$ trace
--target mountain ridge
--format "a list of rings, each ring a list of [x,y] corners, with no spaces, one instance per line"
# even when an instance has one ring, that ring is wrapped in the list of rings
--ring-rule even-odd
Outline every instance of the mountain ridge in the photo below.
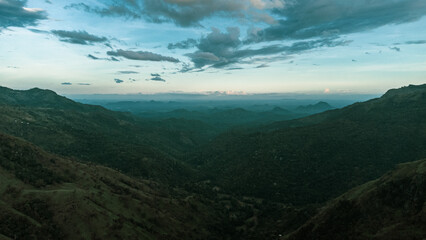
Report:
[[[332,200],[324,207],[315,216],[296,231],[282,238],[284,240],[307,240],[314,239],[318,240],[347,239],[374,239],[378,240],[393,239],[424,239],[426,236],[426,230],[424,227],[426,223],[426,208],[424,207],[426,203],[426,159],[399,165],[393,170],[376,180],[367,183],[350,190],[337,198]]]

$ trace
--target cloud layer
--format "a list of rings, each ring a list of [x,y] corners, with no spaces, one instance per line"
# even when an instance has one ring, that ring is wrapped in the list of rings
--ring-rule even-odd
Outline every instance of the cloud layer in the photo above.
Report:
[[[250,19],[257,21],[272,22],[274,21],[271,15],[266,12],[258,12],[260,10],[284,7],[284,0],[121,0],[111,0],[106,2],[103,6],[92,6],[85,3],[71,4],[66,8],[74,8],[101,15],[102,16],[115,16],[129,18],[143,18],[151,22],[161,23],[164,22],[174,22],[176,25],[185,27],[194,26],[200,26],[200,21],[213,16],[223,16],[235,18]]]
[[[27,0],[0,0],[0,29],[10,27],[20,27],[33,26],[37,25],[39,20],[47,19],[47,14],[44,10],[33,8],[26,8]]]
[[[109,40],[105,37],[101,37],[87,33],[86,31],[74,31],[56,30],[52,30],[51,33],[57,36],[61,39],[61,41],[70,43],[74,44],[89,45],[95,43],[100,43],[108,41]]]
[[[197,51],[186,55],[191,58],[195,68],[200,68],[210,65],[215,68],[223,68],[231,64],[242,63],[256,63],[256,57],[264,56],[279,55],[279,57],[274,59],[285,59],[288,55],[299,54],[306,51],[323,47],[335,47],[348,45],[350,41],[339,39],[335,37],[323,38],[312,40],[302,41],[296,42],[290,45],[276,44],[253,48],[248,44],[240,40],[240,32],[238,28],[228,28],[226,32],[221,32],[219,29],[213,28],[211,33],[205,37],[201,38],[196,46]]]
[[[292,39],[305,39],[317,37],[326,37],[365,31],[373,29],[390,24],[400,24],[415,21],[426,15],[426,1],[422,0],[392,0],[388,1],[378,0],[360,0],[356,1],[336,0],[299,0],[295,1],[288,1],[292,4],[287,4],[285,8],[279,9],[274,9],[274,13],[280,17],[276,24],[261,30],[253,29],[249,35],[248,42],[257,42],[281,40]]]
[[[109,51],[106,53],[110,56],[121,57],[132,60],[149,61],[165,61],[177,63],[179,60],[175,58],[166,56],[162,56],[162,55],[150,52],[144,51],[134,51],[126,50],[118,49],[120,50],[113,51]]]

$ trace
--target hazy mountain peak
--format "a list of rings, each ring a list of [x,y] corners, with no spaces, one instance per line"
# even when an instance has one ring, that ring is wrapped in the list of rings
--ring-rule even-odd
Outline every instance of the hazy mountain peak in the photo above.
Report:
[[[426,84],[422,84],[424,85],[411,85],[404,87],[401,88],[388,90],[383,96],[383,98],[391,98],[391,97],[396,99],[399,98],[405,98],[406,100],[414,98],[422,98],[426,97]]]
[[[322,101],[320,101],[315,104],[311,104],[306,106],[300,106],[296,108],[296,111],[301,112],[317,113],[322,112],[333,109],[335,108],[326,102]]]
[[[15,90],[4,87],[0,87],[0,104],[14,105],[26,107],[35,107],[48,108],[76,110],[90,109],[94,106],[85,105],[74,101],[59,95],[51,90],[42,89],[38,88],[34,88],[27,90]]]

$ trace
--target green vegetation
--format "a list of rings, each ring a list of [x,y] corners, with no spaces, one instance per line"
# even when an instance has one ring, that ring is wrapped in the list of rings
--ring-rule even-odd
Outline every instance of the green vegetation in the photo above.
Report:
[[[287,113],[284,109],[274,109],[264,118],[243,109],[215,110],[207,114],[193,111],[176,111],[167,119],[167,113],[154,114],[148,119],[121,112],[114,112],[101,107],[77,103],[49,91],[37,89],[22,92],[0,87],[0,222],[0,238],[16,239],[275,239],[283,235],[287,239],[354,239],[398,239],[406,235],[414,239],[423,239],[425,192],[425,161],[405,164],[380,179],[355,188],[335,200],[329,201],[354,187],[377,178],[398,164],[426,158],[426,85],[391,90],[380,98],[298,119],[276,122],[257,127],[253,126],[275,118],[284,120]],[[324,102],[298,109],[302,112],[329,107]],[[311,219],[324,204],[319,213]]]
[[[376,178],[393,168],[394,164],[426,158],[426,84],[422,86],[413,86],[389,92],[381,98],[362,103],[358,103],[342,109],[330,111],[297,120],[279,123],[264,127],[268,131],[251,133],[234,131],[222,135],[202,149],[188,162],[208,174],[208,179],[230,192],[242,195],[254,196],[297,205],[323,202],[342,193],[351,188]]]
[[[52,155],[22,140],[0,134],[0,233],[9,238],[16,239],[245,239],[258,233],[271,233],[271,225],[264,223],[287,219],[287,221],[278,225],[295,230],[293,219],[299,219],[299,225],[315,212],[311,209],[298,209],[279,204],[251,198],[240,199],[215,191],[208,199],[203,195],[169,187],[150,180],[136,180],[111,169],[96,164],[86,164]],[[27,169],[24,176],[15,170],[19,168]],[[274,216],[267,215],[267,211],[274,212]]]
[[[425,239],[426,235],[425,221],[426,211],[424,207],[426,202],[426,160],[399,165],[397,169],[387,174],[379,179],[353,189],[347,193],[330,202],[314,217],[295,232],[283,238],[289,240],[303,240],[316,239],[320,240],[347,239],[375,239],[379,240],[398,239]]]

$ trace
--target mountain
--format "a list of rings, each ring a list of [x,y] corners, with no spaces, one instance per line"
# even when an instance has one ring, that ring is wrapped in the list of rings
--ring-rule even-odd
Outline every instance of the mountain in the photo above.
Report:
[[[318,103],[305,106],[300,106],[295,109],[296,112],[306,113],[313,114],[322,112],[334,109],[334,107],[333,107],[327,103],[322,101],[318,102]]]
[[[187,162],[209,174],[207,178],[220,186],[225,190],[237,194],[254,196],[297,205],[324,202],[343,193],[351,188],[376,178],[393,168],[395,164],[426,158],[426,85],[407,87],[390,91],[380,98],[361,103],[357,103],[342,109],[333,110],[300,119],[275,123],[270,126],[266,126],[262,132],[250,131],[233,131],[223,134],[207,145]]]
[[[262,125],[278,121],[293,119],[309,115],[305,113],[295,113],[279,107],[276,107],[267,111],[252,111],[241,108],[214,108],[212,109],[208,108],[196,111],[190,111],[186,109],[176,109],[172,111],[160,112],[153,111],[147,112],[131,112],[141,118],[154,120],[177,119],[194,120],[203,122],[214,128],[217,134],[221,133],[230,129],[235,128],[250,127]]]
[[[56,93],[50,90],[43,90],[38,88],[34,88],[29,90],[14,90],[4,87],[0,87],[0,105],[6,105],[26,107],[51,108],[59,109],[76,110],[92,110],[101,109],[101,107],[81,104],[77,104],[73,101],[65,97],[57,95]]]
[[[24,141],[1,134],[0,136],[0,236],[7,239],[148,239],[221,239],[211,228],[220,223],[219,217],[207,204],[197,200],[196,196],[186,196],[181,191],[172,195],[168,189],[152,181],[137,181],[118,172],[98,165],[80,163],[50,154]]]
[[[0,133],[0,239],[171,239],[262,239],[266,236],[278,236],[278,229],[295,230],[309,218],[315,211],[313,207],[297,208],[259,199],[249,198],[238,198],[222,193],[218,190],[208,192],[209,195],[190,192],[153,181],[132,178],[110,168],[90,163],[85,163],[51,154],[23,140]]]
[[[308,240],[313,239],[317,240],[350,239],[355,240],[374,239],[379,240],[416,239],[421,240],[426,238],[426,160],[412,162],[399,165],[396,170],[390,172],[378,179],[355,188],[328,203],[320,212],[295,232],[281,239],[289,240]]]
[[[176,119],[172,120],[150,121],[141,119],[125,113],[114,112],[101,107],[77,103],[60,96],[49,90],[32,89],[25,91],[17,91],[5,88],[1,88],[0,98],[4,101],[0,104],[0,131],[15,136],[23,138],[51,152],[65,156],[77,158],[81,160],[98,163],[115,168],[134,176],[139,176],[169,183],[183,183],[195,173],[177,158],[189,151],[208,139],[212,133],[209,126],[199,121],[183,120]]]

